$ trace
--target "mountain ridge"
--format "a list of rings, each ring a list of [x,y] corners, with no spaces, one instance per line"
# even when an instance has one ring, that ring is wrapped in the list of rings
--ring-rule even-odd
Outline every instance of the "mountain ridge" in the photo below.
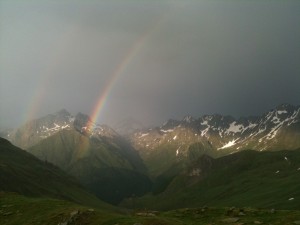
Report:
[[[25,150],[42,160],[50,162],[76,178],[89,190],[101,199],[112,204],[116,204],[124,198],[133,195],[139,196],[150,190],[152,185],[150,180],[147,176],[147,170],[139,155],[125,139],[107,125],[99,125],[92,122],[88,115],[80,113],[73,116],[65,110],[61,110],[56,113],[48,115],[39,119],[30,121],[18,129],[12,135],[10,140],[20,146],[25,147]]]
[[[7,139],[0,138],[0,176],[1,180],[0,187],[1,191],[18,193],[26,196],[37,197],[49,197],[59,199],[63,199],[86,205],[91,205],[105,207],[112,207],[101,201],[89,192],[85,190],[81,184],[73,177],[68,175],[57,167],[46,161],[42,161],[25,151],[13,145]]]
[[[156,127],[138,131],[130,135],[128,139],[141,156],[147,166],[151,176],[156,177],[162,174],[179,161],[188,162],[193,159],[195,160],[204,153],[215,158],[241,151],[249,149],[260,151],[274,151],[283,149],[292,150],[300,147],[300,106],[295,106],[288,104],[282,104],[260,116],[256,116],[242,117],[236,120],[233,116],[225,116],[218,114],[202,116],[196,119],[190,116],[185,117],[181,120],[170,119],[161,125]]]

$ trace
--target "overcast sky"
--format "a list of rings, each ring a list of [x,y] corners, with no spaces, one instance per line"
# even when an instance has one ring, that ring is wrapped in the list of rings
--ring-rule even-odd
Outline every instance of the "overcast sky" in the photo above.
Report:
[[[197,117],[207,114],[229,114],[236,117],[261,114],[283,102],[300,105],[300,1],[235,0],[161,1],[131,0],[83,1],[73,0],[52,1],[30,0],[26,1],[0,0],[0,127],[18,126],[28,119],[52,113],[64,108],[73,113],[81,112],[91,114],[95,105],[117,68],[126,61],[108,93],[106,101],[97,122],[112,124],[125,118],[132,117],[148,125],[153,124],[157,125],[170,118],[179,119],[188,114]]]

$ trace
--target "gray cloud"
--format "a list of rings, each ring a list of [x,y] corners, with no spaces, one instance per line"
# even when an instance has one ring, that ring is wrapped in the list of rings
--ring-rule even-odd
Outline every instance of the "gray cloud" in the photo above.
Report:
[[[113,123],[127,117],[135,117],[149,124],[158,124],[169,118],[182,118],[186,113],[197,117],[205,114],[218,113],[238,116],[259,114],[283,102],[299,104],[300,96],[300,48],[299,1],[165,1],[125,1],[32,1],[28,2],[12,1],[0,1],[0,100],[1,104],[0,117],[0,126],[15,126],[23,123],[36,95],[42,92],[35,116],[39,116],[65,108],[74,113],[79,112],[90,113],[111,75],[137,41],[145,34],[149,33],[136,54],[130,61],[111,89],[99,120],[102,123]]]

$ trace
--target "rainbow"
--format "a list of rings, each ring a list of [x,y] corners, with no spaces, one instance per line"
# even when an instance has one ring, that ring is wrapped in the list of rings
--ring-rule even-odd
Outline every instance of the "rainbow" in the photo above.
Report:
[[[133,45],[129,50],[125,56],[114,70],[110,76],[110,78],[106,84],[104,89],[100,92],[99,97],[91,114],[91,122],[89,127],[87,128],[91,129],[93,125],[95,125],[108,98],[108,96],[117,80],[126,69],[133,59],[140,51],[149,37],[159,28],[161,24],[164,20],[166,13],[164,16],[160,17],[152,27],[144,32],[141,36]]]
[[[75,24],[71,26],[63,33],[62,33],[57,42],[53,50],[53,54],[49,58],[48,62],[43,70],[43,75],[41,75],[39,81],[36,83],[38,84],[36,89],[34,89],[33,96],[30,101],[24,116],[24,120],[25,122],[36,118],[38,112],[42,103],[42,102],[46,95],[47,91],[47,85],[49,84],[50,80],[56,74],[56,70],[59,66],[62,61],[65,54],[71,46],[70,45],[70,41],[79,31],[80,27]]]

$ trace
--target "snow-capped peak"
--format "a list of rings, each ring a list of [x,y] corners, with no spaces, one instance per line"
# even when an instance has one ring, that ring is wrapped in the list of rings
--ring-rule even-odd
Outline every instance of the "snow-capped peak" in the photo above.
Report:
[[[188,115],[184,117],[182,121],[188,123],[190,123],[194,121],[195,120],[192,116]]]

